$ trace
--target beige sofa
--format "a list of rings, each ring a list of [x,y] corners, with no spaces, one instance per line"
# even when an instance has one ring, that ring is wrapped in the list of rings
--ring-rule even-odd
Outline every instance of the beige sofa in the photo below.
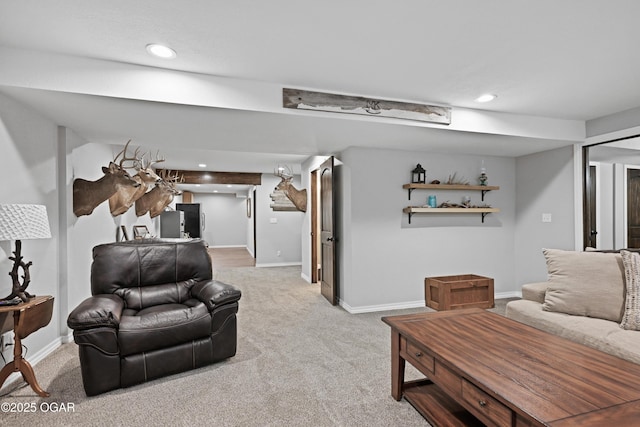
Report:
[[[636,330],[638,325],[633,323],[632,315],[638,318],[637,306],[633,308],[632,303],[638,304],[638,295],[630,296],[631,291],[637,292],[640,281],[633,277],[631,282],[627,277],[634,268],[623,261],[621,254],[609,254],[552,250],[544,250],[549,272],[549,280],[545,282],[527,284],[522,287],[522,299],[507,303],[506,316],[517,321],[636,363],[640,363],[640,331]],[[640,256],[632,254],[636,263],[635,272],[637,277]]]

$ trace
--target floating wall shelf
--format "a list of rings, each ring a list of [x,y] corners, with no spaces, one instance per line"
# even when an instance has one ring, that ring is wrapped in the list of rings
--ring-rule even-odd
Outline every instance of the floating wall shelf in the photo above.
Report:
[[[422,189],[445,190],[453,190],[476,191],[481,191],[482,196],[482,201],[484,201],[484,195],[488,192],[492,190],[499,190],[500,186],[485,186],[475,185],[453,184],[425,184],[411,183],[409,184],[404,184],[403,189],[408,189],[408,199],[411,200],[411,194],[414,189]]]
[[[411,223],[411,218],[413,214],[423,214],[450,213],[454,214],[467,213],[480,213],[482,217],[483,224],[485,216],[489,213],[495,213],[501,211],[497,208],[486,207],[470,208],[455,207],[449,208],[440,208],[424,207],[418,206],[414,207],[410,206],[403,209],[403,212],[408,214],[408,222]],[[412,191],[416,189],[445,190],[476,191],[480,191],[482,201],[484,201],[484,197],[487,192],[494,190],[499,190],[500,186],[485,186],[475,185],[453,184],[426,184],[410,183],[403,185],[403,189],[408,189],[408,198],[410,201]]]

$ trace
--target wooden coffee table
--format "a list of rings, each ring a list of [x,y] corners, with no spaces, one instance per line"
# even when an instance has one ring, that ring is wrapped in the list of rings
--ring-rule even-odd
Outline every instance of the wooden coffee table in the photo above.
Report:
[[[467,426],[471,425],[510,426],[597,427],[608,425],[619,427],[640,425],[640,366],[585,346],[567,340],[481,309],[471,309],[456,311],[385,317],[381,319],[391,327],[392,396],[398,401],[404,396],[426,419],[436,426]],[[405,360],[427,377],[423,380],[404,382]]]

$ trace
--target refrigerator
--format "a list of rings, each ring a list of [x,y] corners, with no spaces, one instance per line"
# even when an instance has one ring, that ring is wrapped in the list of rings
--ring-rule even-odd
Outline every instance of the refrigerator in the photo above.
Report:
[[[184,211],[184,231],[192,238],[203,238],[204,223],[203,214],[201,210],[201,205],[198,203],[176,203],[176,211]]]
[[[184,211],[163,211],[160,216],[160,238],[184,238]]]

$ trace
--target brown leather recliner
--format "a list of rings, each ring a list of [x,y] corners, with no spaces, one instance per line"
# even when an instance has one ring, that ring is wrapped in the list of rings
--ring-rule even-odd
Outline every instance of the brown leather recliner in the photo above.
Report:
[[[164,376],[204,366],[234,356],[236,352],[237,332],[236,315],[241,292],[234,287],[212,279],[212,264],[204,242],[199,239],[188,241],[143,240],[99,245],[94,248],[91,272],[91,295],[69,314],[67,325],[74,330],[74,340],[78,344],[84,390],[90,396],[122,387],[126,387]]]

